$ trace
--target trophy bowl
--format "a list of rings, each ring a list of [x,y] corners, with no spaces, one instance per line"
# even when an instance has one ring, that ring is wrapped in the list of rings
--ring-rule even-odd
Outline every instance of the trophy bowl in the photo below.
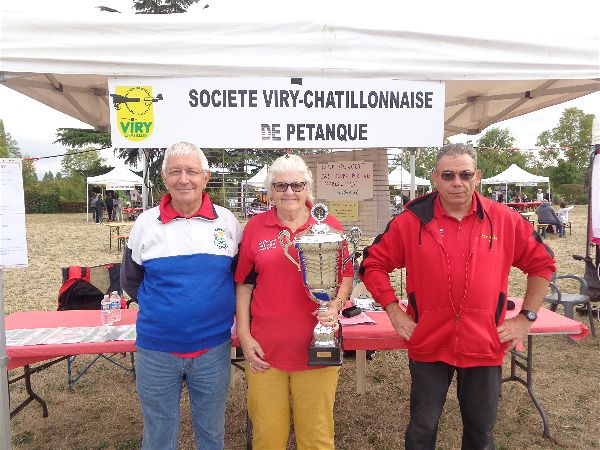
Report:
[[[318,222],[295,236],[292,242],[290,233],[287,229],[280,232],[278,238],[285,255],[296,265],[303,278],[303,283],[306,288],[308,296],[318,304],[321,311],[326,311],[329,302],[334,300],[341,281],[341,269],[345,263],[343,255],[343,250],[346,240],[343,234],[323,223],[328,214],[327,206],[317,203],[311,210],[312,217]],[[341,365],[343,358],[341,335],[336,337],[334,328],[318,323],[313,332],[313,338],[308,350],[308,365],[320,366]],[[289,248],[292,244],[298,251],[299,262],[289,252]]]

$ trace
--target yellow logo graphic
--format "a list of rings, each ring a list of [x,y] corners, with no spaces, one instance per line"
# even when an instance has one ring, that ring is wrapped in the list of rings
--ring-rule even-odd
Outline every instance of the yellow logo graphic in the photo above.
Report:
[[[153,97],[151,86],[115,86],[115,94],[110,94],[117,114],[117,124],[121,135],[131,141],[138,142],[147,139],[151,134],[154,128],[154,123],[153,104],[163,99],[162,94]]]

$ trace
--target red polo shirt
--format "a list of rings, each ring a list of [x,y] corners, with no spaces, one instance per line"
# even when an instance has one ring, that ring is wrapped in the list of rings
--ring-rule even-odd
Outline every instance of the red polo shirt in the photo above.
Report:
[[[292,241],[295,236],[316,222],[312,217],[294,233],[279,221],[274,207],[267,212],[253,217],[246,225],[241,243],[235,281],[239,283],[255,285],[250,306],[252,337],[258,341],[266,355],[265,359],[272,366],[281,370],[290,371],[306,370],[314,368],[307,365],[308,349],[317,320],[311,313],[319,306],[310,299],[302,282],[302,276],[297,267],[285,255],[278,239],[279,232],[285,229],[290,231]],[[329,214],[325,223],[338,230],[344,229],[338,220]],[[349,261],[343,269],[343,276],[353,277],[353,265]],[[291,256],[298,262],[298,253],[292,244],[288,249]],[[312,208],[311,204],[307,201],[307,207]],[[347,258],[347,248],[344,253]]]
[[[476,203],[473,201],[470,209],[460,221],[446,213],[440,199],[439,195],[434,202],[434,217],[439,225],[441,235],[448,260],[449,267],[450,291],[452,302],[457,312],[465,296],[465,289],[467,285],[467,269],[473,228],[477,221],[476,208]]]

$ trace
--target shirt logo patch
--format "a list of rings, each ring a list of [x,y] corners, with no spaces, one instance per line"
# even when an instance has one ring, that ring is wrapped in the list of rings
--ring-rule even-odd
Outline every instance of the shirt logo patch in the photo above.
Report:
[[[481,236],[483,239],[492,240],[498,240],[498,236],[494,235],[491,235],[481,234]]]
[[[228,247],[226,239],[226,234],[224,229],[222,228],[216,228],[214,231],[214,243],[218,249],[225,249]]]
[[[273,240],[262,240],[258,242],[258,246],[259,250],[260,251],[277,248],[276,247],[276,239],[271,239]]]

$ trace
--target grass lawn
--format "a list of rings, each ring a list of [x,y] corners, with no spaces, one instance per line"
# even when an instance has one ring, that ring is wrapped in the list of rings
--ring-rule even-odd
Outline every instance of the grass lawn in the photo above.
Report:
[[[549,416],[553,439],[542,438],[542,422],[523,385],[514,382],[504,385],[495,431],[497,449],[600,449],[600,339],[589,337],[574,344],[561,336],[536,337],[534,353],[534,389]],[[10,422],[14,449],[139,449],[141,443],[142,419],[132,376],[108,363],[99,363],[69,392],[66,386],[66,361],[33,376],[33,387],[48,403],[50,417],[43,419],[38,404],[32,403]],[[27,215],[27,235],[30,266],[25,269],[3,271],[5,313],[28,310],[55,310],[61,281],[60,268],[70,265],[91,265],[121,261],[115,244],[109,251],[107,227],[85,222],[85,214]],[[365,395],[355,394],[355,365],[353,360],[346,360],[342,369],[335,408],[337,448],[351,450],[404,448],[404,432],[408,421],[409,377],[405,351],[390,351],[388,355],[389,373],[384,375],[380,355],[367,364],[367,391]],[[562,239],[550,234],[545,240],[555,253],[559,273],[583,274],[583,264],[572,259],[571,254],[584,254],[587,207],[578,205],[570,214],[574,229]],[[245,449],[245,383],[243,374],[236,370],[227,406],[225,449]],[[460,449],[461,421],[453,385],[442,417],[438,438],[438,449]],[[179,449],[194,449],[188,399],[183,398]],[[523,296],[526,278],[517,269],[510,274],[509,296]],[[14,405],[26,396],[21,382],[10,386],[10,395]],[[20,375],[22,370],[17,368],[10,376]],[[581,321],[587,324],[587,318],[576,317]]]

